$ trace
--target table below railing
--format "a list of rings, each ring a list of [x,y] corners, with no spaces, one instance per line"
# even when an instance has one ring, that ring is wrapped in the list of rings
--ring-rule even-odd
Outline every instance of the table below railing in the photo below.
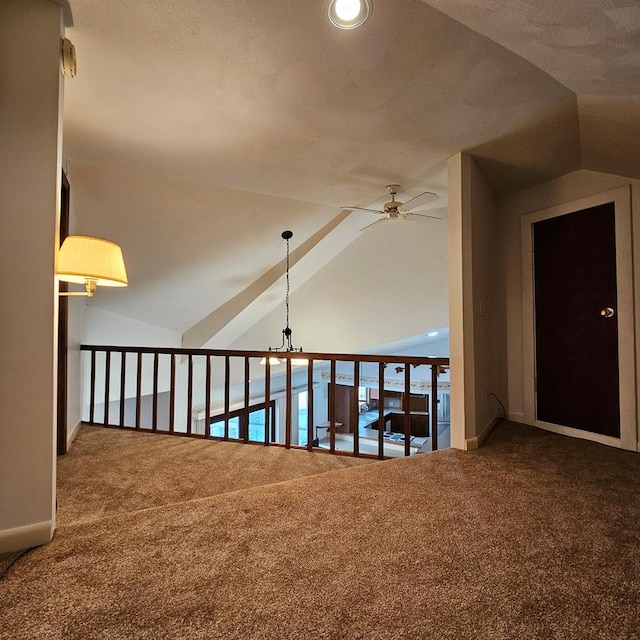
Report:
[[[448,379],[449,359],[410,356],[297,353],[83,345],[83,378],[84,422],[93,425],[202,438],[327,451],[337,454],[383,458],[398,454],[399,447],[405,457],[419,451],[433,451],[439,447],[439,431],[447,422],[439,401],[446,396],[448,408]],[[365,434],[360,425],[359,415],[372,404],[378,418],[368,424]],[[377,447],[371,451],[372,431]]]

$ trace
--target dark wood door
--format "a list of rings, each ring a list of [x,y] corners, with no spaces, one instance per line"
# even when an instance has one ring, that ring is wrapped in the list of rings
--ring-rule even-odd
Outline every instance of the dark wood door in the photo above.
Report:
[[[615,204],[609,203],[533,223],[536,386],[536,420],[620,438],[620,417],[615,226]]]

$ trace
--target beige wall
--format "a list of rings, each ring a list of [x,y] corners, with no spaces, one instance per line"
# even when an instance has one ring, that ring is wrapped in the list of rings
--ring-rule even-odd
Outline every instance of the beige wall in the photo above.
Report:
[[[56,226],[60,187],[60,88],[59,57],[61,28],[60,7],[48,0],[4,0],[0,5],[1,88],[0,115],[1,128],[0,167],[4,183],[0,193],[1,230],[0,235],[0,291],[3,307],[0,321],[0,552],[46,543],[51,538],[55,524],[55,345],[57,305],[54,284]]]
[[[290,317],[294,345],[311,352],[352,353],[448,326],[447,283],[447,230],[446,211],[442,211],[442,220],[384,222],[369,231],[361,233],[358,238],[291,294]],[[283,302],[229,346],[234,349],[265,349],[269,346],[279,346],[286,316]],[[285,289],[283,281],[281,290],[272,293],[284,301]],[[292,285],[296,285],[296,270],[291,270]]]
[[[463,201],[468,200],[469,184],[463,182],[463,154],[457,154],[448,161],[448,248],[449,270],[449,318],[451,415],[451,447],[464,449],[467,432],[475,432],[475,397],[472,391],[474,380],[471,365],[473,349],[473,338],[472,327],[470,235],[469,209],[463,207]]]
[[[475,433],[467,435],[469,449],[477,446],[492,428],[499,413],[497,404],[491,395],[493,393],[500,397],[503,393],[498,384],[498,372],[497,341],[502,338],[499,334],[499,296],[496,295],[495,286],[499,276],[499,255],[496,251],[497,225],[497,217],[493,195],[483,174],[475,163],[474,158],[469,158],[469,176],[471,187],[472,264],[474,360],[476,421]]]
[[[638,231],[640,224],[640,182],[617,176],[584,170],[580,170],[562,177],[510,195],[498,200],[498,205],[505,271],[504,288],[505,296],[506,340],[501,348],[500,358],[505,362],[508,376],[508,415],[513,420],[522,421],[524,417],[523,325],[522,259],[521,244],[521,217],[527,214],[596,194],[625,185],[632,184],[632,217],[635,240],[634,262],[638,265],[639,245]],[[638,307],[638,277],[634,277],[636,305],[636,335],[638,334],[640,313]]]
[[[499,384],[497,348],[500,326],[499,297],[496,293],[496,281],[500,278],[501,266],[497,259],[496,244],[497,220],[493,196],[486,180],[472,157],[466,154],[459,154],[449,159],[449,277],[452,447],[469,449],[476,448],[492,427],[498,414],[497,405],[490,394],[494,393],[499,397],[505,393]]]

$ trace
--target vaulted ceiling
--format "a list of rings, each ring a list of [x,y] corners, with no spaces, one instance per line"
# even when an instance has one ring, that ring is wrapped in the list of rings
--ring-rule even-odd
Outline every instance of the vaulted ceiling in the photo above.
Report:
[[[299,282],[309,277],[358,237],[363,217],[339,217],[343,205],[371,206],[385,201],[385,184],[401,183],[405,200],[429,188],[441,196],[435,207],[446,206],[446,159],[462,150],[475,154],[497,196],[582,167],[639,177],[640,53],[640,7],[630,0],[375,0],[372,18],[356,31],[339,31],[326,20],[327,0],[179,0],[70,0],[64,3],[68,30],[78,54],[78,76],[65,85],[64,151],[73,192],[77,231],[120,241],[127,255],[131,287],[95,301],[98,306],[193,336],[193,347],[206,342],[253,300],[263,299],[282,273],[282,229],[295,229],[295,247],[307,242],[307,261],[300,260]],[[256,317],[274,305],[266,298]]]

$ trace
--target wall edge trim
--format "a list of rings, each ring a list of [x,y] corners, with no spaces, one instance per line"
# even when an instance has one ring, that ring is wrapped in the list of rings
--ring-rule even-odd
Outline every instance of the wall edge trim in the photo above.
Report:
[[[465,450],[470,451],[478,449],[482,443],[491,432],[498,422],[500,417],[494,416],[478,435],[476,437],[465,439]]]
[[[69,447],[73,442],[78,434],[79,430],[82,425],[82,421],[78,421],[74,427],[69,431],[67,439],[67,447]]]
[[[52,520],[48,520],[40,522],[10,529],[0,530],[0,553],[6,553],[18,551],[46,544],[52,540],[53,534],[53,525]]]

